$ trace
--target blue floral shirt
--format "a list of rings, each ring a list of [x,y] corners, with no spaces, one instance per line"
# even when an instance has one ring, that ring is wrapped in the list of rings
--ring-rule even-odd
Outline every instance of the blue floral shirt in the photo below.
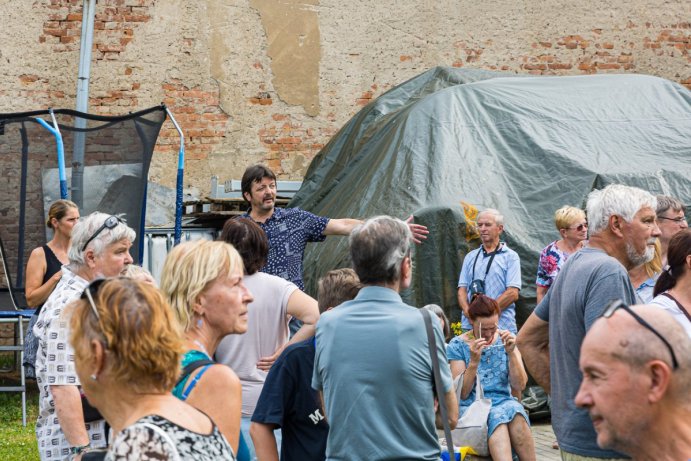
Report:
[[[269,252],[266,265],[260,271],[281,277],[292,282],[304,291],[303,272],[303,257],[307,242],[322,242],[326,237],[323,233],[329,221],[329,218],[321,217],[298,208],[275,208],[272,216],[263,223],[257,222],[266,233],[269,241]],[[249,212],[241,216],[251,219]]]

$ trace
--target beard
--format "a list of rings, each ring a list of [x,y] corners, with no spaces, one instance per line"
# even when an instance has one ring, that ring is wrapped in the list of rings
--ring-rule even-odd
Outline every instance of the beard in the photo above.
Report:
[[[654,246],[647,246],[645,251],[641,254],[638,253],[630,242],[626,242],[626,250],[627,256],[630,262],[635,266],[639,266],[645,264],[649,262],[654,258],[655,250]]]

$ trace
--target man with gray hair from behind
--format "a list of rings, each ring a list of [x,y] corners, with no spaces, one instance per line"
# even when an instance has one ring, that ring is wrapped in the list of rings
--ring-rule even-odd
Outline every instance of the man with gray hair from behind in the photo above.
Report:
[[[410,250],[411,232],[403,221],[387,216],[370,218],[350,233],[350,254],[354,269],[363,285],[356,298],[348,303],[346,308],[337,308],[325,313],[317,324],[316,349],[312,387],[322,393],[325,406],[325,416],[330,426],[326,452],[326,460],[439,460],[440,448],[435,429],[433,371],[424,321],[417,309],[404,303],[398,292],[409,287],[412,279],[412,266]],[[438,397],[446,402],[450,427],[455,427],[458,416],[458,405],[446,356],[444,340],[439,322],[432,321],[444,395]]]
[[[614,184],[588,194],[586,209],[590,233],[588,245],[570,257],[547,294],[528,319],[519,333],[517,341],[530,374],[552,396],[552,423],[561,451],[562,461],[624,458],[620,453],[599,448],[596,442],[596,433],[586,411],[575,406],[573,400],[582,378],[579,368],[580,348],[586,333],[601,314],[605,304],[619,298],[628,304],[634,304],[636,296],[627,271],[652,259],[656,238],[661,234],[656,222],[656,198],[646,191],[633,187]]]
[[[671,315],[652,306],[634,306],[630,308],[618,300],[606,307],[602,317],[594,323],[586,336],[581,350],[580,363],[583,379],[575,399],[575,404],[587,410],[597,433],[597,442],[600,447],[617,450],[632,457],[634,461],[691,460],[691,340],[680,325]]]

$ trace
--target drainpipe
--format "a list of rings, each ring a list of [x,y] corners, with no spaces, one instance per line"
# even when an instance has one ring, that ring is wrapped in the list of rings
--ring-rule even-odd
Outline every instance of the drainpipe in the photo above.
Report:
[[[80,42],[80,55],[76,101],[76,111],[88,113],[89,88],[91,53],[93,41],[96,0],[83,0],[82,27]],[[72,185],[71,198],[79,207],[83,208],[83,197],[84,193],[83,186],[85,143],[85,133],[76,131],[73,138]],[[81,129],[86,128],[86,119],[78,117],[75,120],[75,129]]]

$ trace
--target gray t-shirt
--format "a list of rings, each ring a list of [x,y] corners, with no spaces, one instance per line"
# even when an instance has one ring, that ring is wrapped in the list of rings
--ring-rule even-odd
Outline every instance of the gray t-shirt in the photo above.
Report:
[[[565,451],[582,456],[602,458],[626,458],[619,453],[600,449],[596,442],[596,433],[586,410],[575,407],[574,398],[582,380],[582,374],[579,369],[580,348],[587,331],[601,314],[605,306],[612,300],[621,299],[628,304],[634,304],[636,295],[624,266],[617,260],[598,249],[586,247],[569,258],[545,297],[535,310],[535,314],[549,325],[552,414],[552,424],[561,448]]]
[[[418,310],[403,303],[398,293],[388,288],[368,286],[362,289],[354,300],[345,303],[323,315],[317,324],[316,349],[312,387],[324,393],[326,417],[330,426],[327,444],[327,460],[416,460],[439,460],[440,450],[434,423],[433,384],[432,367],[424,321]],[[451,389],[452,381],[439,322],[432,322],[435,335],[443,388],[447,392]]]

